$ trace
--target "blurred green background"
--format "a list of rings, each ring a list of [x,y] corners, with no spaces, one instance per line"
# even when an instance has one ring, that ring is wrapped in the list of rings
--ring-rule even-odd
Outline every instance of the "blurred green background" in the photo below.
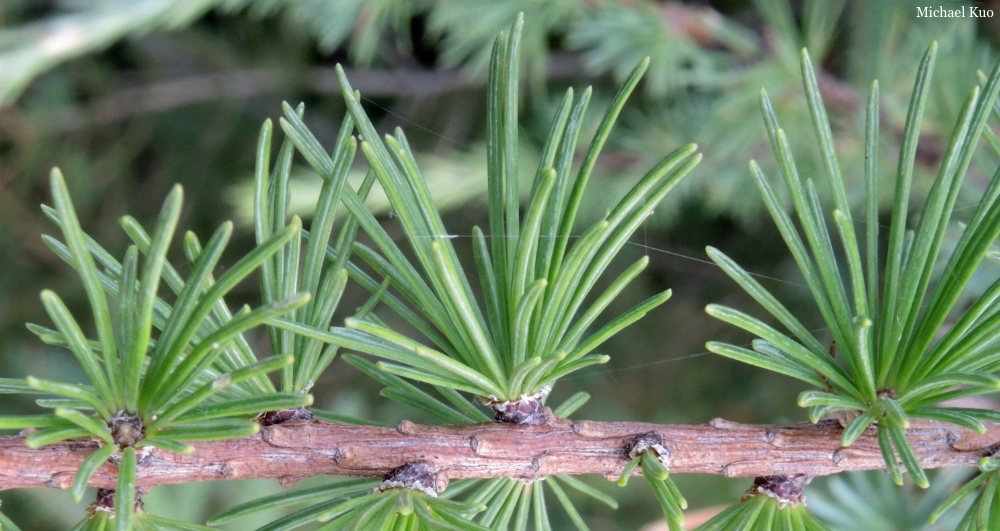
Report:
[[[603,199],[624,189],[662,155],[687,142],[698,142],[706,159],[652,216],[621,255],[621,267],[648,253],[651,265],[612,311],[621,312],[656,290],[673,288],[674,298],[606,345],[611,363],[565,380],[553,393],[556,401],[582,389],[594,396],[576,418],[700,424],[716,416],[749,424],[805,421],[805,412],[794,406],[799,384],[704,352],[705,340],[748,341],[703,313],[705,303],[719,302],[756,311],[751,301],[705,258],[704,246],[715,245],[747,267],[808,323],[822,323],[750,181],[746,162],[755,157],[767,171],[774,167],[757,108],[758,89],[765,86],[795,144],[803,175],[819,168],[799,83],[798,49],[809,47],[832,118],[846,176],[860,185],[865,91],[873,78],[880,79],[883,174],[891,173],[917,62],[931,40],[939,42],[939,61],[917,160],[924,186],[934,172],[960,104],[976,82],[975,71],[991,67],[1000,32],[1000,18],[918,19],[916,6],[963,3],[899,0],[791,1],[411,0],[6,0],[0,4],[0,313],[0,374],[17,378],[28,374],[73,381],[77,369],[68,353],[43,345],[23,328],[25,322],[49,323],[37,298],[41,288],[55,289],[82,319],[86,302],[74,273],[43,245],[39,235],[54,232],[37,205],[48,202],[47,175],[53,165],[63,169],[85,230],[115,254],[127,245],[116,219],[126,213],[149,222],[172,184],[182,183],[186,197],[182,227],[203,236],[227,218],[239,221],[229,261],[252,245],[250,183],[257,132],[264,118],[279,116],[282,101],[306,103],[306,121],[322,142],[332,143],[345,110],[332,69],[341,62],[380,130],[405,129],[460,249],[474,225],[485,225],[485,62],[493,37],[524,11],[522,125],[523,154],[538,152],[557,100],[566,88],[594,85],[590,132],[620,81],[641,57],[651,56],[650,70],[605,149],[585,211],[598,215],[608,206]],[[223,509],[282,488],[272,481],[256,481],[162,487],[146,495],[147,509],[200,522]],[[424,417],[379,397],[379,387],[337,361],[313,390],[317,407],[387,423]],[[4,512],[26,529],[67,529],[86,510],[60,491],[0,492]],[[593,483],[616,495],[623,505],[617,512],[580,502],[594,529],[635,528],[658,521],[659,511],[650,491],[637,481],[620,490],[596,477]],[[681,476],[677,479],[693,510],[734,502],[750,480]],[[892,529],[917,527],[921,497],[884,490],[878,476],[836,480],[872,483],[896,510],[876,511]],[[977,158],[957,209],[968,205],[980,192],[997,160]],[[303,167],[297,174],[297,201],[308,202],[319,181]],[[843,484],[816,481],[818,503],[836,503]],[[2,414],[34,412],[31,401],[0,397]],[[238,287],[230,303],[256,299],[256,285]],[[357,296],[341,305],[348,314],[364,300]],[[388,227],[395,225],[390,211],[376,202]],[[1000,12],[1000,1],[971,4]],[[1000,270],[995,263],[980,273],[994,279]]]

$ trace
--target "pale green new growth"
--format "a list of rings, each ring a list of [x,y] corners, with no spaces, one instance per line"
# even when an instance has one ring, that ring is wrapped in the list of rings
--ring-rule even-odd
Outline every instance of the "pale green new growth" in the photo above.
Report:
[[[211,275],[232,232],[232,225],[224,223],[203,249],[191,233],[185,237],[185,250],[192,265],[190,275],[184,280],[166,258],[180,215],[182,192],[178,186],[168,196],[150,236],[133,218],[122,218],[122,226],[133,242],[120,263],[83,232],[59,170],[53,171],[51,181],[55,207],[43,209],[61,228],[65,242],[46,236],[44,241],[80,274],[97,327],[98,340],[90,340],[57,295],[46,289],[41,298],[56,328],[28,325],[44,342],[70,349],[89,381],[89,385],[72,385],[29,376],[22,381],[5,379],[5,391],[37,393],[57,397],[38,399],[39,406],[53,408],[53,414],[0,417],[0,427],[8,429],[35,428],[24,442],[30,447],[39,447],[72,438],[89,437],[98,441],[101,446],[82,461],[70,492],[79,501],[92,475],[115,454],[119,463],[118,486],[114,493],[115,518],[107,521],[107,512],[85,521],[86,528],[101,529],[109,523],[122,531],[145,525],[147,514],[134,514],[136,447],[155,447],[187,454],[194,449],[185,442],[246,436],[257,432],[260,426],[250,418],[264,410],[308,406],[312,397],[299,393],[275,393],[265,374],[292,363],[291,356],[278,356],[257,362],[241,333],[268,320],[294,310],[311,299],[308,293],[296,294],[252,310],[247,307],[232,315],[222,299],[226,293],[299,232],[297,223],[280,230],[214,280]],[[177,295],[172,306],[158,296],[161,278]],[[118,300],[113,313],[107,296]],[[172,521],[157,519],[163,525]]]
[[[958,243],[942,267],[937,260],[960,187],[1000,90],[1000,62],[982,86],[973,89],[958,120],[914,231],[906,227],[917,142],[937,47],[932,43],[918,70],[901,147],[884,269],[880,271],[876,160],[878,153],[878,84],[873,83],[867,107],[864,242],[862,253],[816,77],[806,52],[801,53],[805,92],[834,205],[831,213],[839,241],[839,259],[813,179],[803,180],[766,94],[762,90],[761,101],[765,124],[804,238],[788,216],[760,168],[752,161],[751,169],[768,209],[797,264],[833,339],[829,348],[751,276],[717,249],[709,248],[707,254],[783,326],[790,335],[740,311],[710,304],[707,313],[757,335],[752,349],[712,342],[707,347],[713,352],[800,379],[824,390],[803,392],[798,399],[813,421],[841,411],[854,415],[844,429],[842,444],[849,446],[873,423],[890,475],[898,483],[903,482],[897,459],[921,487],[929,483],[904,434],[913,417],[954,423],[983,433],[983,421],[1000,421],[1000,415],[991,410],[934,406],[948,399],[997,392],[1000,381],[993,373],[1000,365],[995,351],[1000,329],[1000,312],[993,305],[1000,292],[999,279],[966,310],[956,310],[959,297],[1000,233],[1000,168],[982,195]],[[940,332],[949,317],[956,325]]]
[[[593,166],[629,94],[635,89],[648,61],[636,68],[609,108],[577,172],[571,169],[590,89],[574,103],[574,91],[568,90],[556,114],[532,184],[531,198],[522,214],[517,176],[518,92],[517,67],[523,21],[519,18],[509,34],[497,38],[489,72],[487,168],[490,240],[477,226],[472,229],[475,263],[483,304],[477,299],[471,275],[464,270],[402,131],[380,138],[339,66],[338,75],[350,115],[343,125],[334,155],[329,157],[301,121],[300,112],[286,105],[282,126],[291,141],[320,176],[336,174],[334,162],[353,127],[361,134],[360,149],[390,200],[415,258],[400,248],[362,202],[365,192],[344,188],[341,196],[355,225],[366,231],[377,249],[346,239],[326,251],[327,259],[345,267],[348,275],[424,336],[422,342],[395,331],[366,308],[328,332],[325,323],[284,318],[271,321],[277,333],[348,348],[384,358],[375,364],[351,354],[343,359],[384,385],[383,396],[420,410],[445,423],[489,422],[490,417],[461,393],[472,394],[475,401],[542,400],[550,387],[565,375],[610,358],[593,353],[603,342],[669,298],[670,290],[656,295],[591,331],[604,310],[649,263],[645,256],[629,267],[600,294],[591,292],[618,252],[667,193],[701,160],[693,145],[681,148],[652,168],[608,213],[574,240],[576,215]],[[525,529],[531,521],[537,529],[551,529],[543,491],[548,488],[577,527],[586,528],[563,486],[615,507],[613,499],[574,478],[560,476],[529,483],[508,479],[469,481],[463,489],[479,485],[472,495],[464,497],[466,520],[448,520],[448,512],[433,513],[433,507],[405,497],[391,503],[384,494],[337,502],[340,491],[315,489],[316,496],[286,498],[315,504],[282,521],[288,528],[315,518],[336,518],[337,525],[438,528],[443,520],[457,526]],[[671,527],[681,527],[683,498],[665,474],[650,484],[670,512]],[[583,404],[589,395],[578,393],[553,411],[566,416]],[[258,208],[257,235],[266,234],[261,219],[272,219]],[[352,251],[368,270],[343,261]],[[282,181],[276,180],[269,197],[281,197]],[[258,206],[265,203],[258,169]],[[437,396],[405,380],[428,384]],[[266,279],[281,262],[262,268]],[[275,289],[273,281],[263,283],[264,292]],[[449,486],[446,497],[460,492]]]

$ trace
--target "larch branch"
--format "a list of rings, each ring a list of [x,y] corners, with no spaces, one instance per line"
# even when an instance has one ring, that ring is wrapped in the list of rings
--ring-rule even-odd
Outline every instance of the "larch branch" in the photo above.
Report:
[[[395,427],[382,427],[330,424],[318,421],[296,421],[265,427],[254,437],[194,444],[196,452],[186,456],[158,449],[143,449],[138,468],[137,487],[219,480],[277,478],[286,483],[319,475],[381,477],[406,463],[425,462],[446,479],[508,477],[530,480],[557,474],[599,474],[616,479],[627,462],[624,450],[635,436],[652,431],[662,436],[671,458],[670,472],[750,477],[785,474],[827,475],[844,471],[882,469],[884,464],[872,429],[849,448],[840,447],[841,426],[836,422],[782,426],[748,425],[717,419],[705,425],[662,425],[645,423],[554,420],[539,426],[492,424],[453,426],[426,426],[404,421]],[[72,440],[36,449],[26,448],[22,436],[0,437],[0,490],[33,487],[69,488],[81,460],[96,448],[96,441]],[[991,454],[1000,442],[1000,424],[991,424],[983,435],[953,426],[934,422],[920,422],[907,429],[907,436],[924,468],[975,466],[981,457]],[[90,487],[115,488],[117,466],[109,461],[91,478]]]

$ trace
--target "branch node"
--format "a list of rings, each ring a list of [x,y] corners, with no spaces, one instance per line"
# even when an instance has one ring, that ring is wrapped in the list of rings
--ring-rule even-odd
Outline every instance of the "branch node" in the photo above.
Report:
[[[88,509],[88,513],[92,515],[98,512],[103,512],[114,513],[114,498],[115,490],[111,489],[98,489],[96,495],[96,499]]]
[[[778,503],[779,509],[791,505],[805,505],[805,499],[803,495],[803,489],[815,476],[804,474],[761,476],[755,478],[753,484],[744,495],[742,502],[759,493],[774,498]]]
[[[119,448],[124,448],[133,446],[144,437],[145,433],[143,423],[139,417],[124,410],[118,410],[112,417],[109,424],[109,429],[114,442]]]
[[[709,421],[709,425],[714,428],[723,429],[731,429],[742,428],[744,425],[740,423],[727,420],[720,417],[716,417]]]
[[[832,452],[831,459],[835,464],[839,465],[848,458],[847,453],[847,448],[842,448]]]
[[[151,459],[152,460],[155,448],[151,446],[142,446],[144,447],[135,448],[136,454],[136,467],[142,467],[150,463]]]
[[[115,489],[97,489],[96,498],[94,502],[87,508],[87,513],[91,518],[98,512],[115,513]],[[135,497],[134,508],[137,513],[144,510],[144,504],[142,500],[142,489],[136,488],[135,493]]]
[[[522,394],[516,400],[506,400],[502,401],[492,395],[482,399],[484,404],[494,411],[494,417],[497,422],[524,425],[540,425],[548,423],[548,419],[546,415],[542,400],[551,390],[551,386],[546,385],[531,395]]]
[[[481,445],[481,442],[479,438],[473,435],[469,439],[469,443],[470,447],[474,453],[478,453],[479,449]]]
[[[374,489],[373,493],[379,493],[391,489],[402,488],[420,491],[429,496],[435,497],[447,487],[447,479],[441,475],[425,462],[408,463],[389,472],[381,484]]]
[[[403,419],[396,426],[396,432],[403,434],[412,434],[418,431],[417,425],[411,421]]]
[[[65,473],[60,473],[54,474],[50,477],[49,484],[50,487],[62,490],[68,489],[72,486],[75,476],[75,472],[67,472]]]
[[[585,437],[589,437],[602,438],[611,435],[602,423],[584,420],[579,421],[573,421],[569,428],[578,435]]]
[[[294,408],[270,411],[260,413],[254,419],[262,426],[271,426],[294,420],[311,420],[314,418],[311,410],[305,407]]]
[[[629,441],[624,448],[624,454],[625,458],[631,460],[648,451],[652,453],[668,470],[671,463],[671,457],[669,449],[666,446],[661,435],[653,430],[636,436]]]

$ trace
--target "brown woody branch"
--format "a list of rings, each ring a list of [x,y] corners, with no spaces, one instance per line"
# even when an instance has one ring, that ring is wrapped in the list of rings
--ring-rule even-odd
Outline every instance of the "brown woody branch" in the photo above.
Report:
[[[197,451],[190,456],[154,449],[140,457],[137,482],[139,487],[204,481],[278,477],[284,484],[319,475],[380,477],[408,462],[425,462],[438,471],[441,479],[511,477],[529,480],[556,474],[598,474],[617,478],[627,461],[623,450],[635,436],[652,431],[661,435],[670,453],[672,472],[737,476],[760,476],[784,474],[826,475],[846,471],[884,468],[874,433],[865,433],[851,448],[840,447],[841,427],[835,422],[784,426],[746,425],[717,419],[705,425],[665,425],[619,422],[555,421],[539,426],[488,424],[462,426],[423,426],[404,421],[394,428],[329,424],[317,421],[297,421],[266,427],[255,437],[195,444]],[[0,489],[36,487],[68,488],[82,459],[97,447],[93,441],[75,440],[31,450],[24,446],[22,436],[0,437]],[[906,434],[924,468],[973,466],[1000,443],[1000,425],[991,425],[983,435],[949,425],[925,421],[910,428]],[[105,464],[90,481],[92,487],[115,488],[116,464]]]

